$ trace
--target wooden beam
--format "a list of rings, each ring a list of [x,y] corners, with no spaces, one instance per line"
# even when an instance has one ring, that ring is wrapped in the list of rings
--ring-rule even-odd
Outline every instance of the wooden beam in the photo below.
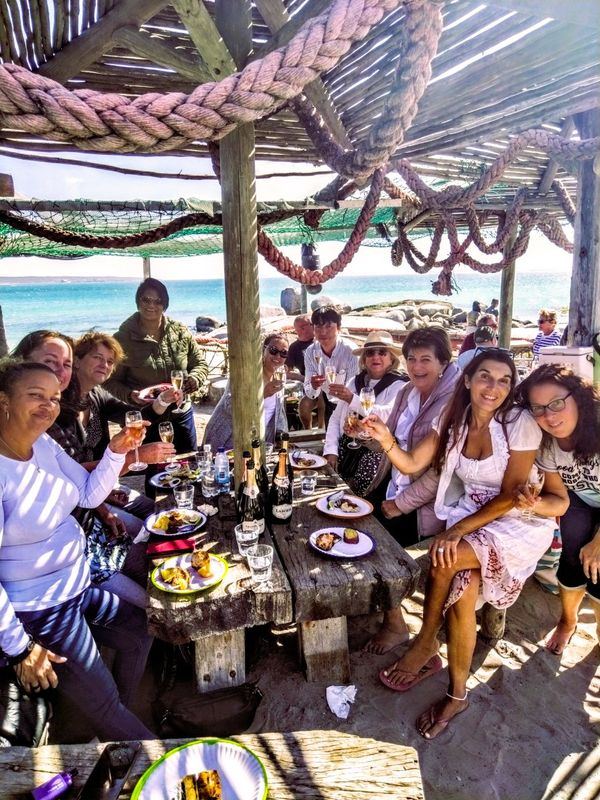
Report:
[[[271,39],[259,48],[256,48],[253,59],[261,58],[277,49],[286,45],[296,34],[307,21],[320,14],[331,5],[331,0],[311,0],[282,27],[277,32]]]
[[[222,37],[221,33],[201,0],[172,0],[172,4],[189,33],[213,80],[219,80],[229,75],[237,70],[236,64]]]
[[[548,164],[540,181],[538,188],[538,194],[543,195],[548,193],[559,169],[559,163],[554,159],[549,159]],[[575,128],[575,124],[572,117],[568,117],[564,122],[561,128],[560,135],[567,139],[569,139]]]
[[[162,43],[160,38],[151,36],[130,25],[117,30],[113,37],[112,46],[122,46],[137,55],[150,61],[155,64],[172,69],[180,75],[196,82],[202,83],[212,80],[212,76],[200,60],[195,60],[179,55],[171,46]]]
[[[489,0],[486,5],[514,11],[535,16],[541,19],[550,17],[558,21],[586,27],[592,26],[596,28],[600,25],[600,15],[598,0],[579,0],[575,3],[565,3],[561,0]]]
[[[514,287],[515,282],[516,262],[514,259],[503,270],[501,276],[500,305],[499,304],[498,327],[499,331],[498,340],[498,346],[509,348],[511,340],[513,313]],[[516,238],[516,229],[509,237],[504,249],[504,255],[506,255],[514,245]]]
[[[139,27],[162,10],[169,0],[121,0],[100,20],[64,47],[49,61],[39,68],[39,73],[62,83],[97,61],[106,51],[111,49],[113,37],[116,31],[125,26]]]
[[[327,127],[339,144],[346,148],[352,148],[352,142],[344,127],[340,117],[331,100],[323,83],[320,78],[305,86],[304,92],[310,101],[326,123]],[[284,27],[290,18],[282,0],[255,0],[255,4],[272,33],[275,33]]]
[[[240,480],[242,450],[249,447],[252,428],[264,433],[262,360],[257,243],[256,191],[254,161],[254,124],[242,124],[223,139],[220,144],[223,221],[223,247],[230,374],[232,394],[232,417],[236,480]],[[252,48],[251,8],[250,0],[216,0],[215,18],[226,44],[239,67],[243,67]]]

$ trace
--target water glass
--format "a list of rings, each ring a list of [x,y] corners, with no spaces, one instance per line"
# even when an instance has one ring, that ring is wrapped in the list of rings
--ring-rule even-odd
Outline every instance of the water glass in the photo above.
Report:
[[[302,473],[301,484],[301,495],[310,495],[314,493],[316,489],[317,483],[317,472],[312,470],[307,470]]]
[[[273,546],[262,544],[251,546],[246,553],[246,557],[252,574],[253,581],[257,583],[263,583],[269,581],[272,573],[273,553]]]
[[[246,522],[235,525],[235,535],[239,553],[243,556],[246,556],[249,549],[258,544],[260,530],[257,522]]]
[[[194,488],[192,484],[185,483],[173,488],[173,492],[177,508],[185,509],[189,509],[193,508],[194,492]]]
[[[206,467],[203,473],[201,486],[203,495],[206,499],[216,496],[219,492],[216,479],[216,471],[215,466],[211,465]]]

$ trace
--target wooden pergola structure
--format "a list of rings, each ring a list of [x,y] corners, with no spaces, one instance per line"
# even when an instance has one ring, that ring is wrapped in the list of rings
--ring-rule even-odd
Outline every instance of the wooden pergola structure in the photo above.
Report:
[[[477,197],[478,206],[498,217],[509,215],[521,188],[521,210],[529,214],[544,208],[546,229],[569,218],[565,197],[577,202],[569,327],[571,343],[589,345],[600,328],[599,192],[597,142],[600,132],[600,5],[598,0],[582,0],[568,5],[556,0],[406,0],[0,0],[0,154],[68,162],[76,151],[212,156],[222,184],[223,237],[231,375],[234,391],[234,439],[238,453],[262,415],[255,180],[256,160],[328,164],[340,177],[324,188],[319,199],[334,203],[350,185],[364,187],[379,171],[399,171],[405,182],[399,189],[399,227],[431,226],[436,216],[463,216],[475,201],[464,194],[453,203],[433,195],[434,181],[471,186],[504,158],[502,171]],[[511,264],[503,271],[503,319],[511,318]],[[506,156],[516,138],[533,127],[539,135],[523,138],[519,152]],[[505,256],[510,254],[515,233],[503,245]],[[39,76],[61,83],[68,91],[42,80]]]

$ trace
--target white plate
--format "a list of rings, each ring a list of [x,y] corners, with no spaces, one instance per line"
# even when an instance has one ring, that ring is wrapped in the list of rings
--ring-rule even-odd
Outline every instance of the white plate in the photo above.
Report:
[[[328,527],[316,531],[310,534],[309,539],[310,546],[319,553],[323,555],[335,558],[358,558],[366,555],[375,549],[375,542],[371,536],[359,530],[359,540],[357,544],[348,544],[343,541],[343,527]],[[334,533],[340,536],[340,540],[336,542],[331,550],[326,551],[319,548],[316,544],[316,539],[321,533]]]
[[[177,531],[173,533],[169,533],[160,528],[156,528],[155,524],[160,517],[169,513],[175,509],[168,510],[152,514],[145,521],[145,528],[153,534],[168,537],[176,537],[191,533],[195,531],[203,525],[207,519],[206,515],[199,511],[191,509],[179,509],[184,513],[195,519],[195,521],[180,526]]]
[[[331,508],[328,506],[329,496],[325,497],[320,497],[316,502],[316,508],[323,513],[335,518],[344,519],[354,519],[366,516],[373,511],[373,507],[370,502],[362,498],[349,494],[344,494],[343,499],[346,499],[358,506],[356,510],[350,511],[344,511],[343,509],[335,507]]]
[[[169,489],[180,485],[181,479],[172,475],[170,471],[165,471],[156,474],[150,477],[150,483],[157,488]]]
[[[171,488],[179,484],[167,483],[161,483],[159,479],[168,477],[171,480],[185,481],[193,483],[197,483],[201,481],[201,473],[199,469],[192,471],[188,469],[184,475],[183,470],[180,464],[175,463],[164,467],[164,471],[150,477],[150,481],[153,485],[159,488]],[[195,474],[195,478],[191,476]]]
[[[216,585],[223,579],[228,570],[228,563],[221,557],[210,553],[211,576],[203,577],[191,566],[192,553],[186,553],[167,559],[153,570],[151,577],[151,581],[155,587],[163,591],[179,595],[186,595],[201,591]],[[180,567],[189,571],[191,576],[190,584],[187,589],[180,590],[161,578],[161,570],[175,567]]]
[[[150,395],[153,390],[158,389],[162,392],[173,387],[168,383],[161,383],[152,386],[146,387],[139,392],[139,398],[143,400],[149,399],[153,400],[157,398],[151,398]]]
[[[231,740],[206,738],[186,744],[168,752],[150,766],[137,783],[131,796],[131,800],[169,800],[177,797],[178,782],[186,775],[208,770],[217,769],[220,777],[223,800],[266,800],[268,787],[267,776],[263,764],[251,750]]]
[[[327,464],[327,460],[321,456],[308,451],[300,451],[296,450],[290,454],[289,459],[291,464],[294,469],[319,469]],[[301,464],[297,463],[297,458],[303,458],[310,459],[312,463],[308,464]]]

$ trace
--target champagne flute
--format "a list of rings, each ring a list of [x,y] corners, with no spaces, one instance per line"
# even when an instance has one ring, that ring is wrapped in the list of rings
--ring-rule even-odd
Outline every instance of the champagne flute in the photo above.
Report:
[[[361,444],[356,440],[356,436],[354,432],[356,425],[358,422],[358,412],[354,411],[349,411],[347,418],[347,425],[350,430],[352,430],[352,436],[351,440],[347,444],[348,449],[357,449],[361,447]]]
[[[368,388],[364,387],[366,388],[361,389],[359,397],[360,401],[365,413],[365,416],[368,417],[375,404],[375,394],[373,389]]]
[[[184,370],[174,369],[176,370],[172,370],[170,375],[173,388],[178,391],[182,390],[184,379]],[[171,413],[177,414],[182,413],[178,405]]]
[[[314,357],[316,365],[316,374],[321,376],[322,372],[322,353],[319,345],[315,344]]]
[[[164,421],[159,423],[158,429],[160,438],[162,442],[167,443],[172,443],[174,439],[174,429],[172,423],[169,421]],[[174,459],[170,457],[169,458],[166,463],[170,464]]]
[[[138,448],[139,441],[141,443],[144,428],[142,415],[140,411],[127,411],[125,417],[125,424],[127,429],[136,436],[136,441],[138,442],[135,447],[135,461],[129,465],[129,470],[134,471],[142,471],[146,469],[147,464],[139,459]]]
[[[531,495],[536,499],[540,494],[544,485],[545,473],[543,472],[534,464],[529,474],[527,482],[527,487]],[[523,511],[523,517],[528,520],[531,520],[534,513],[532,509],[528,508]]]

